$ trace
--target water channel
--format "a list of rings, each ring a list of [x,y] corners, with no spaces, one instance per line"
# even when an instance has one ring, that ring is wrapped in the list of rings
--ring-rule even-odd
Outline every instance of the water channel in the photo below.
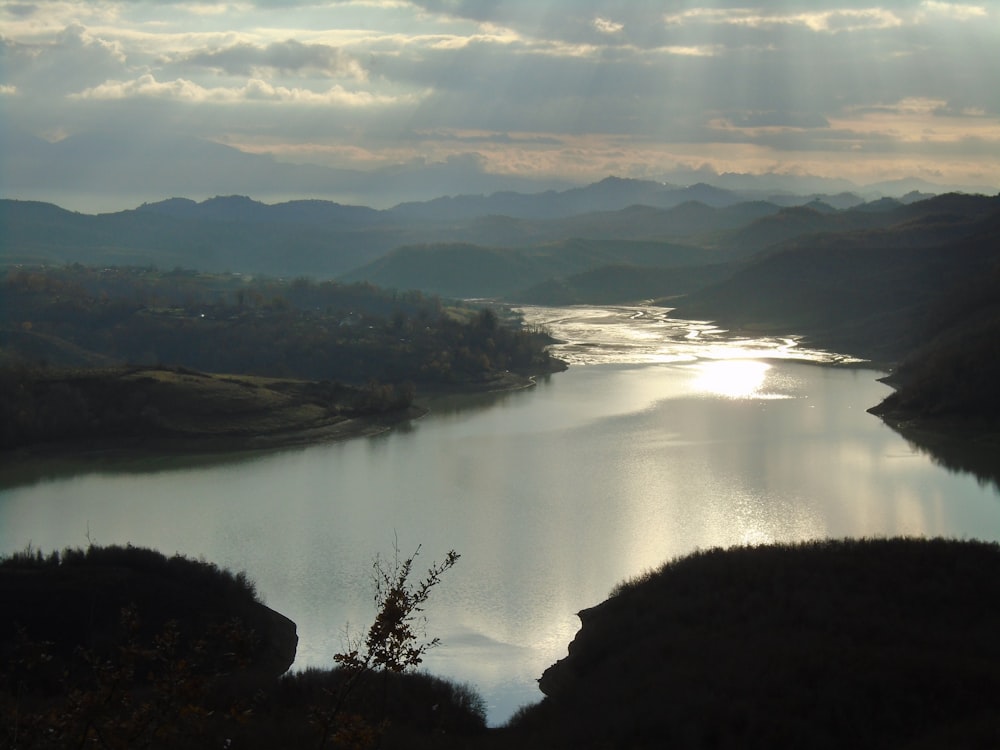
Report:
[[[474,685],[488,702],[490,722],[501,723],[519,706],[542,698],[534,683],[546,666],[563,656],[579,625],[575,613],[604,599],[615,584],[698,548],[831,537],[909,535],[1000,539],[1000,493],[995,486],[938,465],[866,411],[889,393],[876,372],[834,354],[804,350],[793,339],[736,337],[707,324],[673,320],[660,308],[526,308],[526,317],[564,341],[556,351],[571,364],[569,371],[539,379],[536,387],[517,392],[435,400],[430,415],[377,437],[209,461],[169,458],[96,465],[66,473],[53,466],[3,473],[0,488],[0,552],[128,542],[203,559],[250,574],[267,603],[297,622],[300,641],[296,667],[329,666],[348,634],[362,632],[372,617],[370,571],[374,554],[391,555],[396,541],[404,555],[421,545],[421,560],[427,564],[454,548],[463,556],[428,602],[428,633],[443,640],[424,663],[429,671]]]

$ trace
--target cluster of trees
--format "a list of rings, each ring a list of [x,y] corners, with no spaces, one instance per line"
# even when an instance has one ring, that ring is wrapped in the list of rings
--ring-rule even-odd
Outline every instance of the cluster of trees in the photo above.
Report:
[[[374,378],[382,382],[449,383],[487,379],[503,371],[548,371],[555,365],[543,348],[550,342],[543,334],[501,324],[494,312],[457,304],[446,306],[436,297],[380,290],[366,284],[343,285],[332,282],[256,280],[179,271],[163,273],[150,269],[97,269],[69,266],[57,269],[9,270],[0,279],[0,294],[6,300],[0,314],[5,350],[29,361],[73,365],[103,361],[181,365],[200,370],[364,383]]]

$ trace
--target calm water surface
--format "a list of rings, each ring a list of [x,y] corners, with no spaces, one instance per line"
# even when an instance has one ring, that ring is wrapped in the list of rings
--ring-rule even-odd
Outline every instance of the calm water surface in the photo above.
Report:
[[[328,666],[348,633],[360,633],[372,617],[369,571],[374,554],[391,555],[395,537],[404,554],[421,545],[426,564],[455,548],[463,557],[431,597],[428,629],[445,643],[427,658],[428,670],[473,684],[488,700],[491,723],[501,723],[520,705],[540,699],[535,683],[544,668],[563,655],[579,624],[574,612],[601,602],[616,583],[697,548],[830,537],[898,534],[1000,539],[1000,495],[994,487],[942,469],[865,411],[890,392],[871,370],[817,366],[846,358],[801,350],[792,339],[738,339],[707,324],[671,320],[656,308],[529,308],[526,315],[566,341],[558,350],[573,366],[522,392],[434,402],[432,415],[381,436],[199,465],[171,460],[93,469],[12,486],[0,491],[0,552],[10,553],[30,543],[43,550],[96,543],[132,543],[209,560],[250,574],[269,605],[297,621],[300,641],[296,667]]]

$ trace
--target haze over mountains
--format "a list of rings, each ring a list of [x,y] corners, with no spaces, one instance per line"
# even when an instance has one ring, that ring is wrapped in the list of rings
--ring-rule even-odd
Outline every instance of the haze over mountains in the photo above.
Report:
[[[877,229],[920,215],[928,194],[914,192],[867,202],[858,193],[796,194],[727,190],[703,183],[683,187],[655,182],[611,177],[585,187],[529,193],[510,191],[408,202],[383,210],[313,199],[268,204],[243,196],[216,197],[199,202],[178,197],[119,212],[95,215],[71,212],[46,203],[4,200],[0,205],[4,230],[0,246],[5,262],[78,262],[86,264],[142,264],[288,276],[340,277],[398,288],[415,288],[451,296],[509,296],[543,282],[614,265],[665,268],[712,265],[744,257],[776,243],[812,233]]]
[[[702,185],[685,195],[710,205],[729,203],[734,192],[746,199],[797,202],[800,195],[849,193],[855,201],[915,192],[938,193],[954,190],[992,192],[989,188],[976,185],[937,184],[921,179],[893,180],[862,186],[848,180],[807,175],[718,173],[709,168],[665,171],[662,183],[635,179],[603,191],[564,180],[488,172],[476,154],[457,155],[441,161],[419,159],[370,170],[338,168],[317,164],[280,161],[268,153],[252,153],[209,140],[189,136],[149,135],[140,130],[117,132],[83,132],[52,142],[13,128],[0,132],[0,152],[5,155],[0,177],[0,197],[49,201],[70,209],[90,213],[116,211],[178,195],[201,200],[219,195],[244,194],[272,203],[304,197],[407,211],[402,203],[426,204],[431,196],[444,196],[415,211],[419,215],[432,208],[438,217],[466,215],[469,211],[538,218],[620,208],[635,203],[660,207],[676,206],[678,185]],[[538,193],[547,195],[539,206]]]

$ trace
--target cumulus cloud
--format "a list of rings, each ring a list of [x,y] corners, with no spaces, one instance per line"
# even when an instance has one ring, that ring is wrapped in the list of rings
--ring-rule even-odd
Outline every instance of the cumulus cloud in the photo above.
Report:
[[[96,79],[118,75],[127,70],[127,58],[124,48],[118,41],[106,38],[79,24],[73,24],[60,30],[49,39],[41,41],[0,38],[0,52],[3,56],[2,83],[15,86],[24,93],[39,97],[59,96],[87,85]]]

